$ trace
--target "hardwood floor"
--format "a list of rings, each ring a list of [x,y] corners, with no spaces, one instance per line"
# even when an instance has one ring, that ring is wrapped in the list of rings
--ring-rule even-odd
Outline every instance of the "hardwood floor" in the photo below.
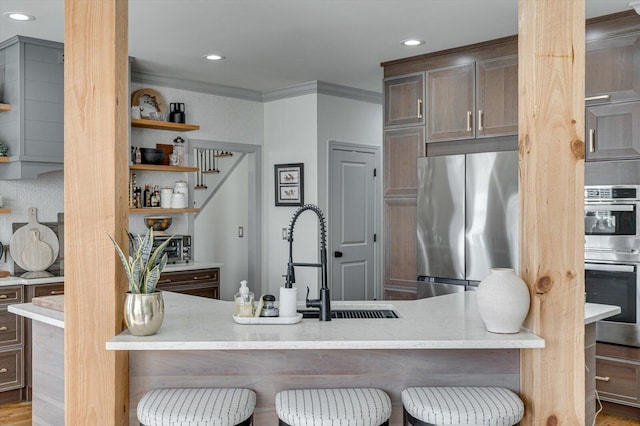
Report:
[[[4,405],[0,405],[0,426],[31,426],[31,402],[19,402]],[[639,421],[624,419],[619,417],[607,415],[600,413],[597,417],[596,426],[636,426],[640,425]]]
[[[9,425],[14,426],[31,426],[31,402],[18,402],[15,403],[0,405],[0,425],[5,426]]]

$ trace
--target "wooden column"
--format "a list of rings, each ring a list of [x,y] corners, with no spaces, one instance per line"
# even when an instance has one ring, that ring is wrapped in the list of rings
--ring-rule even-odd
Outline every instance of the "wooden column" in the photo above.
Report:
[[[519,0],[519,142],[520,164],[520,274],[529,286],[532,296],[531,309],[525,325],[546,340],[546,348],[542,350],[522,350],[521,355],[521,391],[526,407],[523,425],[582,425],[585,420],[584,307],[583,222],[584,150],[584,102],[585,0]]]
[[[69,425],[127,425],[128,375],[127,352],[105,350],[105,342],[123,329],[122,311],[126,287],[123,270],[108,236],[113,234],[121,242],[126,240],[122,230],[128,226],[127,196],[128,80],[128,0],[65,0],[65,165],[64,169],[65,247],[65,423]]]

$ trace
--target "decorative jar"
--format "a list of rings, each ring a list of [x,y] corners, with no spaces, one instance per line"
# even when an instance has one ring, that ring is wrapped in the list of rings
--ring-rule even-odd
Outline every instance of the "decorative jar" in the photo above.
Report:
[[[530,307],[530,295],[528,287],[524,281],[517,275],[513,269],[496,268],[491,270],[490,274],[480,282],[477,294],[477,302],[480,315],[488,331],[494,333],[518,333]]]

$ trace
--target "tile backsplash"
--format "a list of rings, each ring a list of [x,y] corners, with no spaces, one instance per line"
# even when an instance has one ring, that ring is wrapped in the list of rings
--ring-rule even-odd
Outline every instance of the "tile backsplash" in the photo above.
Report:
[[[27,222],[28,218],[27,209],[34,206],[37,210],[37,218],[39,222],[57,222],[59,213],[64,213],[64,187],[63,170],[43,174],[34,179],[8,180],[0,180],[0,194],[3,200],[3,207],[11,209],[11,214],[5,215],[0,215],[0,241],[7,246],[13,233],[12,224]],[[0,270],[14,271],[14,263],[9,254],[5,263],[4,257],[0,258]]]

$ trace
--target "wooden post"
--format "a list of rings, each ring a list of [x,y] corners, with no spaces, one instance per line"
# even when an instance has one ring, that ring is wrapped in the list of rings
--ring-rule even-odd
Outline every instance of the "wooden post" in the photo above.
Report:
[[[585,0],[519,0],[519,142],[520,164],[520,274],[529,286],[532,297],[531,309],[525,325],[546,340],[546,348],[542,350],[522,350],[521,355],[521,392],[527,409],[522,425],[583,425],[585,420],[584,308],[583,188],[584,184],[584,146]]]
[[[127,241],[123,231],[128,225],[127,168],[128,160],[128,0],[65,0],[65,151],[64,155],[65,259],[65,423],[69,425],[128,425],[127,405],[128,397],[128,353],[121,351],[106,351],[105,342],[123,329],[122,311],[127,280],[107,234],[115,235],[120,243]]]

